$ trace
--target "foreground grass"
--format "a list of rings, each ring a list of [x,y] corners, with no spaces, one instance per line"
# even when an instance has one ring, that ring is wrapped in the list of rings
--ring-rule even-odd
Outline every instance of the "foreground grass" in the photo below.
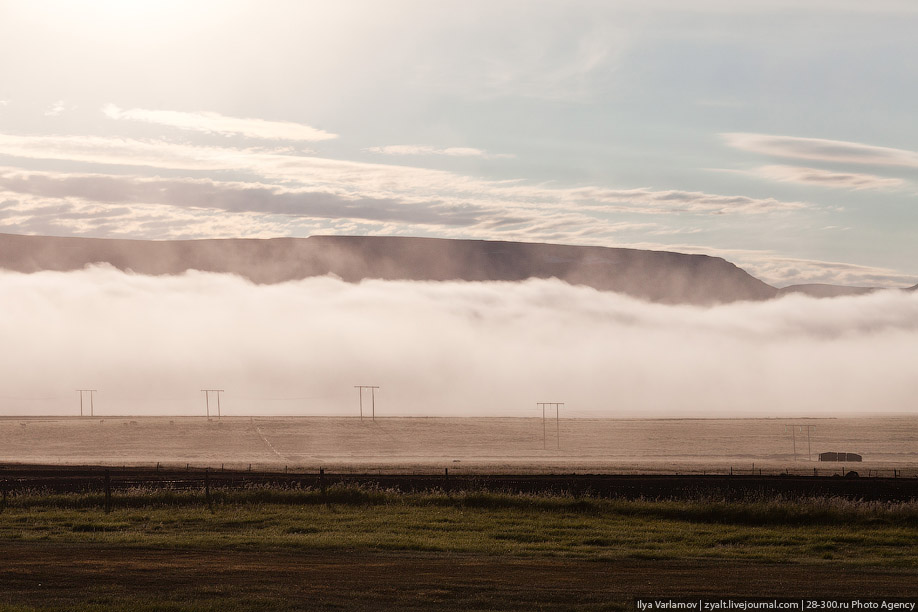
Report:
[[[115,495],[113,512],[103,513],[101,495],[50,495],[27,493],[12,497],[0,517],[0,541],[83,543],[190,550],[239,549],[411,551],[600,560],[634,559],[699,559],[794,563],[830,562],[879,567],[918,568],[918,503],[885,504],[826,499],[731,502],[713,500],[675,501],[637,501],[464,492],[453,495],[441,493],[410,494],[355,488],[331,488],[325,496],[315,490],[254,488],[244,491],[214,491],[211,506],[204,504],[200,492],[134,491]]]

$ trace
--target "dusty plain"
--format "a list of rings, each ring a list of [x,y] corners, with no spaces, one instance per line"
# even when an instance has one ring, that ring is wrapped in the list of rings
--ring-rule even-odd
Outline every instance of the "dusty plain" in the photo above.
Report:
[[[853,468],[865,473],[918,475],[918,416],[860,418],[808,419],[665,419],[641,420],[589,419],[494,418],[440,418],[268,417],[96,417],[0,417],[0,462],[19,463],[127,465],[184,465],[237,468],[317,470],[321,468],[343,470],[437,471],[521,473],[709,473],[750,472],[811,474],[814,467],[824,474]],[[818,452],[851,452],[863,455],[862,463],[818,462]]]

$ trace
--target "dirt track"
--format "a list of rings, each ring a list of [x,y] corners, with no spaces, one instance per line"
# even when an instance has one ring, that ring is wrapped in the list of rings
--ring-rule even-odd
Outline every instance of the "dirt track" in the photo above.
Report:
[[[616,603],[630,606],[634,597],[662,596],[835,597],[918,597],[918,570],[841,569],[836,565],[785,565],[697,561],[663,562],[643,560],[604,562],[557,559],[508,558],[482,555],[332,551],[191,551],[151,549],[128,549],[92,544],[6,543],[1,544],[0,603],[64,607],[77,601],[117,602],[130,598],[167,604],[170,600],[218,603],[227,598],[270,609],[273,602],[296,609],[427,609],[450,610],[489,609],[593,609]]]

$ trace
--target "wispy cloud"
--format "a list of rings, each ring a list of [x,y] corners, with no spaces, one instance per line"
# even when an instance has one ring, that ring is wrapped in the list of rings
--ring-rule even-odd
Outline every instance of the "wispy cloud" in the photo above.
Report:
[[[792,257],[768,251],[717,249],[698,245],[631,241],[638,237],[691,235],[701,230],[663,223],[623,221],[604,217],[605,208],[594,202],[582,202],[580,207],[559,208],[527,203],[523,197],[497,199],[486,194],[462,204],[407,194],[400,197],[378,198],[284,185],[178,177],[155,177],[38,171],[0,167],[0,231],[60,235],[82,235],[160,239],[248,236],[264,237],[337,233],[408,235],[433,235],[443,237],[580,243],[701,253],[728,258],[759,278],[775,285],[811,283],[891,287],[913,285],[916,279],[891,269]],[[601,197],[622,199],[621,207],[640,209],[659,196],[664,205],[705,212],[727,205],[708,194],[640,190],[608,191]]]
[[[71,197],[59,198],[21,194],[0,190],[0,232],[26,234],[63,235],[82,235],[98,237],[128,237],[142,239],[305,236],[317,234],[347,234],[425,236],[504,240],[579,242],[585,240],[593,244],[609,244],[616,233],[645,230],[657,226],[650,224],[600,221],[583,215],[548,213],[537,211],[494,212],[451,216],[449,211],[388,208],[360,202],[335,208],[341,201],[324,194],[300,195],[308,203],[299,211],[288,213],[269,212],[284,201],[272,202],[273,194],[260,194],[269,199],[264,212],[256,210],[260,203],[255,201],[234,209],[232,193],[227,201],[204,202],[214,207],[190,206],[179,203],[102,203]]]
[[[509,30],[502,25],[506,18],[503,9],[495,6],[484,11],[490,14],[489,25],[477,22],[472,29],[466,29],[460,20],[447,31],[436,52],[413,60],[418,79],[452,95],[482,99],[510,97],[550,100],[554,102],[579,102],[592,99],[604,86],[609,74],[614,72],[631,41],[631,33],[627,24],[619,20],[597,20],[581,14],[578,7],[536,3],[518,15],[517,27]],[[574,31],[558,23],[581,22],[582,27]],[[472,37],[476,38],[473,48],[467,48],[467,42]]]
[[[824,283],[857,286],[903,287],[915,284],[915,278],[887,268],[785,256],[769,251],[714,248],[692,244],[629,241],[626,237],[687,235],[699,231],[655,223],[616,221],[579,212],[540,207],[468,205],[456,206],[441,202],[413,200],[356,199],[334,194],[255,183],[225,182],[201,179],[42,172],[0,167],[0,231],[11,233],[159,239],[191,238],[304,236],[320,233],[408,235],[433,235],[442,237],[582,243],[707,254],[727,258],[760,279],[777,286],[804,283]]]
[[[516,155],[508,154],[493,154],[481,149],[468,147],[447,147],[443,148],[425,145],[389,145],[385,146],[370,147],[365,149],[365,151],[387,155],[402,156],[425,156],[434,155],[458,157],[474,157],[490,159],[493,158],[512,158]]]
[[[818,283],[848,286],[885,287],[905,287],[915,283],[915,277],[887,268],[847,263],[788,257],[772,254],[755,257],[748,255],[742,258],[743,267],[759,278],[778,286]]]
[[[120,120],[130,120],[151,123],[186,130],[230,136],[242,136],[259,139],[309,142],[336,139],[337,135],[300,123],[277,121],[269,121],[261,119],[232,117],[213,112],[188,112],[141,109],[122,109],[113,104],[108,104],[101,109],[110,118]]]
[[[90,137],[28,136],[0,134],[0,153],[20,157],[88,162],[100,164],[186,170],[229,170],[250,172],[262,180],[280,180],[309,190],[328,192],[351,198],[396,199],[407,202],[441,202],[458,206],[515,207],[589,213],[622,212],[641,214],[681,213],[688,214],[757,214],[798,210],[811,206],[803,202],[786,202],[775,199],[644,188],[623,190],[592,186],[573,188],[556,188],[513,181],[488,181],[451,172],[417,167],[345,161],[269,150],[195,146],[155,141]]]
[[[63,113],[66,107],[63,100],[59,100],[51,105],[44,113],[45,116],[58,116]]]
[[[745,196],[712,194],[677,190],[654,190],[646,188],[623,190],[587,187],[568,190],[573,197],[588,202],[594,202],[627,212],[664,213],[681,212],[699,214],[757,214],[797,210],[812,207],[808,203],[796,201],[783,201],[772,198],[754,198]]]
[[[728,146],[742,150],[771,156],[844,163],[868,164],[872,165],[918,167],[918,152],[907,150],[869,145],[856,142],[751,133],[724,133],[720,135]]]
[[[0,134],[0,152],[6,155],[28,158],[83,162],[97,164],[192,170],[215,170],[241,167],[236,159],[247,154],[246,150],[195,146],[146,140],[110,138],[95,136],[43,136]]]
[[[74,198],[60,199],[26,196],[0,191],[0,232],[60,236],[87,236],[107,238],[160,239],[233,238],[237,237],[268,238],[295,235],[308,235],[323,231],[325,227],[310,220],[282,218],[256,213],[215,212],[211,209],[137,203],[128,205],[95,203]]]
[[[215,230],[214,216],[233,216],[222,223],[221,228],[236,227],[240,218],[266,235],[306,235],[318,231],[427,235],[433,232],[444,237],[544,240],[566,240],[589,239],[603,243],[616,233],[658,228],[656,224],[609,221],[576,211],[559,211],[544,207],[517,205],[458,204],[431,199],[358,197],[329,192],[258,183],[226,182],[202,179],[27,171],[0,167],[0,226],[4,231],[57,233],[68,227],[75,233],[102,236],[132,235],[141,238],[210,237]]]
[[[893,269],[876,266],[870,266],[827,260],[788,256],[769,250],[718,248],[690,243],[666,244],[651,242],[641,242],[626,245],[633,248],[660,250],[667,249],[687,253],[704,254],[726,258],[759,279],[777,287],[798,284],[810,284],[815,283],[859,287],[901,288],[916,284],[916,277]]]
[[[474,225],[480,223],[483,217],[499,213],[495,209],[472,206],[458,207],[438,202],[413,202],[376,198],[352,198],[328,192],[293,189],[256,183],[222,182],[205,179],[146,177],[114,175],[40,172],[0,168],[0,191],[54,199],[77,199],[85,202],[122,205],[137,204],[161,204],[189,208],[203,208],[233,212],[249,212],[297,217],[338,219],[343,218],[452,226]]]
[[[871,189],[886,190],[902,187],[906,182],[901,179],[860,173],[838,172],[815,168],[779,165],[767,165],[744,173],[772,180],[825,187],[858,190]]]

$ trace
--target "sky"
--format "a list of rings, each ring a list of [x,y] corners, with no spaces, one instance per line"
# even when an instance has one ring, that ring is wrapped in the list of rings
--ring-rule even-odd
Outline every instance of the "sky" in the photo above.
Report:
[[[526,241],[671,250],[722,256],[775,286],[812,282],[893,287],[918,283],[918,122],[918,74],[911,60],[918,56],[918,3],[910,1],[634,1],[607,2],[421,1],[251,2],[0,0],[0,233],[147,239],[303,236],[322,234],[393,235]]]

